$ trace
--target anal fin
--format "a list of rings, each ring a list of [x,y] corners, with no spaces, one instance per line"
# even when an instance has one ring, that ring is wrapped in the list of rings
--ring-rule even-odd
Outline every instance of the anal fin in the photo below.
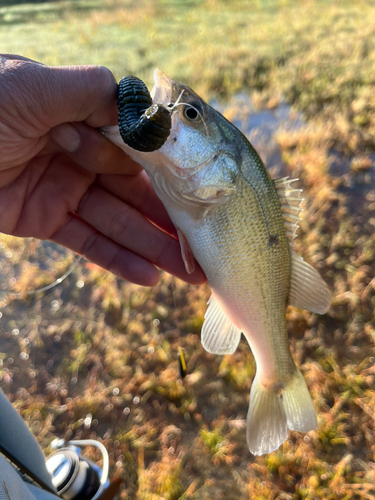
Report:
[[[203,346],[208,352],[216,354],[232,354],[236,349],[239,343],[241,335],[241,331],[231,322],[214,296],[212,295],[208,302],[208,308],[206,312],[201,334],[201,341]]]
[[[308,310],[316,313],[323,314],[329,309],[331,302],[331,294],[326,284],[317,271],[310,265],[303,260],[303,258],[291,250],[291,258],[292,262],[291,271],[291,285],[289,295],[289,305],[299,308]]]

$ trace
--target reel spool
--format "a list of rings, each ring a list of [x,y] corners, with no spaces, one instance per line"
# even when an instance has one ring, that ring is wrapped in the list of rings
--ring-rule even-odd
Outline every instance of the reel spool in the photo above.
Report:
[[[52,447],[56,449],[46,460],[46,467],[52,478],[52,482],[56,489],[58,495],[65,500],[97,500],[101,494],[109,485],[108,475],[109,465],[108,453],[106,449],[100,442],[93,440],[75,440],[67,443],[62,439],[53,441]],[[82,455],[81,447],[87,446],[94,446],[100,450],[103,458],[103,467],[102,469],[90,460]]]

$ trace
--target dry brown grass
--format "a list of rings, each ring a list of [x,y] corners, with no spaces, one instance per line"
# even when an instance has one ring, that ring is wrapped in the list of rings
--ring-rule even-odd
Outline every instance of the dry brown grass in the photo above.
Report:
[[[305,376],[318,413],[319,429],[304,436],[294,432],[278,451],[264,457],[251,457],[246,446],[244,425],[255,364],[247,345],[243,340],[233,356],[216,357],[203,351],[199,337],[209,289],[192,287],[162,273],[159,286],[149,290],[125,283],[87,263],[81,263],[63,283],[47,292],[21,298],[1,295],[0,383],[47,453],[53,436],[100,438],[109,450],[113,475],[125,478],[122,498],[179,500],[231,499],[371,499],[375,497],[375,347],[375,285],[374,94],[374,4],[368,1],[331,3],[322,1],[282,2],[225,2],[218,0],[189,4],[142,1],[130,6],[109,0],[96,7],[84,2],[58,2],[39,9],[23,6],[0,14],[3,23],[0,40],[5,48],[51,64],[92,62],[110,66],[119,78],[125,72],[134,73],[150,83],[152,68],[159,66],[176,79],[187,82],[204,95],[227,95],[245,88],[253,93],[253,102],[273,108],[285,98],[305,114],[307,125],[296,130],[280,129],[276,137],[283,158],[283,171],[301,180],[305,210],[296,242],[299,253],[319,270],[333,292],[332,309],[323,317],[290,307],[287,312],[292,353]],[[71,255],[62,256],[57,267],[48,266],[42,276],[21,262],[28,251],[24,244],[2,240],[12,254],[3,288],[15,292],[39,287],[56,279],[72,262]],[[177,347],[184,349],[189,373],[184,380],[178,376]],[[229,117],[245,120],[254,107],[237,106],[226,112]]]

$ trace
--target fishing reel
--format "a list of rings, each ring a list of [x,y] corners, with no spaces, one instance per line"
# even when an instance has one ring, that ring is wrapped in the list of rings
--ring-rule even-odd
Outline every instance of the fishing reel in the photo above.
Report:
[[[52,482],[56,489],[57,495],[66,500],[101,500],[101,498],[113,498],[115,497],[104,493],[111,486],[108,479],[109,465],[109,460],[108,453],[103,444],[95,440],[75,440],[67,442],[62,439],[56,439],[52,442],[51,447],[56,450],[46,460],[46,467],[52,478]],[[82,449],[88,446],[93,446],[100,450],[103,464],[101,468],[82,454]]]

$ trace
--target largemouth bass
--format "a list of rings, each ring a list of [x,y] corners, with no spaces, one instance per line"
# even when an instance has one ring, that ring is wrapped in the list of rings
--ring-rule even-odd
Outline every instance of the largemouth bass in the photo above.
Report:
[[[288,178],[272,180],[257,153],[243,134],[220,114],[206,103],[188,87],[170,79],[159,70],[154,71],[155,84],[152,94],[153,102],[170,110],[172,120],[169,137],[161,148],[152,152],[137,151],[124,144],[117,127],[107,128],[105,135],[143,166],[150,178],[155,191],[163,203],[177,229],[183,258],[188,272],[193,272],[196,259],[206,274],[212,292],[200,337],[206,351],[218,354],[229,354],[235,352],[243,332],[255,357],[257,369],[251,390],[247,424],[247,440],[250,451],[255,455],[268,453],[278,448],[288,435],[288,429],[304,432],[317,428],[316,414],[303,376],[295,365],[290,352],[286,321],[286,308],[288,304],[322,314],[329,309],[331,298],[327,286],[318,273],[295,252],[293,244],[300,212],[300,190],[293,188]]]

